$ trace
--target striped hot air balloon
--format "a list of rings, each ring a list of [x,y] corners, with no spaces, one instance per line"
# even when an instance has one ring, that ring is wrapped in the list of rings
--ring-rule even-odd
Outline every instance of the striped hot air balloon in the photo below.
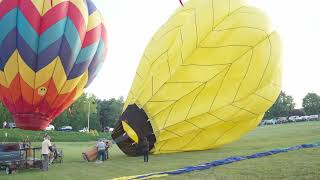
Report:
[[[44,129],[49,123],[78,98],[86,87],[90,84],[97,74],[102,65],[106,54],[107,36],[102,16],[93,3],[89,0],[0,0],[0,98],[3,103],[11,113],[18,127],[24,129],[37,130]]]

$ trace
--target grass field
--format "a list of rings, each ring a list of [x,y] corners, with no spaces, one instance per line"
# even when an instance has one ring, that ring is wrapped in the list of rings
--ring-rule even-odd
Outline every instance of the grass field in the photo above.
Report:
[[[101,180],[124,176],[133,175],[177,169],[185,166],[198,164],[237,155],[248,155],[275,148],[281,148],[306,143],[320,142],[320,121],[316,122],[309,122],[279,125],[260,127],[253,131],[236,142],[214,150],[180,153],[174,154],[152,155],[149,163],[143,163],[142,157],[128,157],[121,153],[115,145],[111,150],[111,159],[103,164],[89,163],[82,161],[81,152],[95,143],[93,142],[89,143],[81,142],[59,142],[55,144],[64,149],[65,155],[64,163],[51,166],[49,172],[41,172],[38,170],[21,171],[12,175],[8,176],[1,172],[0,177],[1,180],[82,180]],[[177,176],[170,176],[165,179],[320,179],[320,148],[313,148],[311,149],[300,150],[274,155],[260,159],[247,160],[202,171],[195,172]]]
[[[20,142],[24,139],[28,139],[32,141],[32,142],[41,141],[43,140],[43,136],[45,133],[49,134],[52,138],[53,141],[58,142],[83,142],[94,141],[98,139],[99,138],[106,138],[110,139],[112,134],[108,133],[96,132],[96,131],[88,133],[75,132],[75,131],[71,132],[51,131],[32,131],[17,129],[0,129],[0,142],[6,141],[9,142]],[[5,137],[5,134],[7,134],[7,137]]]

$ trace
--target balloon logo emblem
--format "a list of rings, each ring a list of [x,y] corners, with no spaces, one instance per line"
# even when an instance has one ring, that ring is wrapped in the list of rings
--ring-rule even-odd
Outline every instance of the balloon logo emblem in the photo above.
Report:
[[[44,96],[46,94],[47,90],[48,89],[44,87],[40,87],[38,90],[38,94],[41,96]]]

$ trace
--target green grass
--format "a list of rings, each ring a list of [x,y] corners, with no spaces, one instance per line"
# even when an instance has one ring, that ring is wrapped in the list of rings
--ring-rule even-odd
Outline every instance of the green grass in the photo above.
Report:
[[[99,138],[105,138],[110,139],[111,137],[110,133],[102,133],[100,132],[97,134],[91,132],[89,133],[71,132],[51,131],[32,131],[16,129],[0,129],[0,142],[6,141],[7,142],[20,142],[28,137],[32,142],[38,142],[43,140],[43,136],[46,132],[47,133],[51,136],[53,141],[58,142],[83,142],[94,141],[98,139]],[[5,137],[5,133],[7,133],[7,138]]]
[[[136,175],[153,172],[172,170],[190,165],[196,165],[201,163],[224,158],[231,156],[244,155],[249,155],[254,153],[277,148],[281,148],[306,143],[320,142],[320,122],[309,122],[260,127],[250,133],[234,143],[213,150],[172,154],[152,155],[149,163],[143,163],[142,157],[128,157],[121,153],[115,145],[111,150],[111,159],[103,164],[89,163],[82,161],[81,152],[95,143],[93,142],[88,143],[82,142],[59,142],[55,144],[64,149],[65,157],[63,164],[56,164],[50,167],[49,172],[41,172],[37,170],[20,171],[9,176],[0,173],[0,180],[32,180],[37,179],[42,180],[83,180],[101,180],[124,176]],[[320,148],[312,148],[274,155],[262,158],[243,161],[210,169],[177,176],[169,176],[162,179],[316,179],[320,177]]]

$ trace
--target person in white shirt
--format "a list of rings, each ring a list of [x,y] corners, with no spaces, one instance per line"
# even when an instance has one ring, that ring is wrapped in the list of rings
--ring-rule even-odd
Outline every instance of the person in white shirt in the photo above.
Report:
[[[7,128],[7,122],[5,120],[3,123],[3,129]]]
[[[52,146],[50,140],[50,136],[46,135],[45,135],[43,139],[41,153],[43,158],[42,165],[42,170],[44,171],[48,171],[49,161],[49,154],[51,150],[52,152]]]
[[[97,155],[97,159],[101,161],[103,161],[107,158],[105,158],[106,153],[105,152],[107,147],[105,143],[104,144],[103,140],[99,140],[96,146],[97,148],[97,152],[98,150]]]

